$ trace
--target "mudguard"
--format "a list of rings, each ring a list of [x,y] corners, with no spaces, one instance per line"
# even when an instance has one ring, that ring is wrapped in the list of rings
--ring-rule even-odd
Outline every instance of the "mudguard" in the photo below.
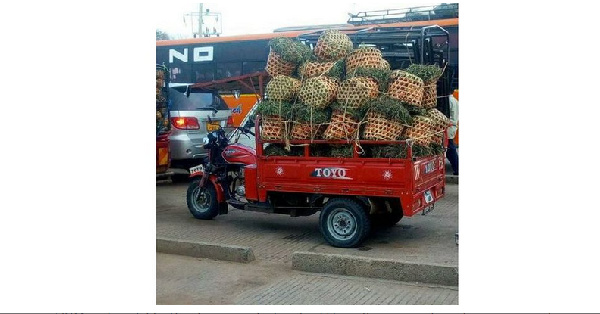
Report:
[[[218,203],[225,203],[226,201],[224,191],[221,185],[217,181],[217,177],[214,175],[210,175],[209,174],[208,179],[214,185],[217,196],[217,199]],[[204,173],[202,170],[191,175],[190,178],[193,178],[204,177]],[[205,180],[200,180],[200,184],[204,184]]]

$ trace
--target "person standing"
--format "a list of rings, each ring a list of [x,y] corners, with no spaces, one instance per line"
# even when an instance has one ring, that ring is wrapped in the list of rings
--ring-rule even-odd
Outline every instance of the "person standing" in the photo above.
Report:
[[[453,171],[453,175],[458,175],[458,156],[454,139],[457,132],[458,116],[458,90],[455,90],[453,94],[449,96],[449,103],[451,126],[447,128],[448,140],[448,148],[447,146],[446,156],[450,162]]]

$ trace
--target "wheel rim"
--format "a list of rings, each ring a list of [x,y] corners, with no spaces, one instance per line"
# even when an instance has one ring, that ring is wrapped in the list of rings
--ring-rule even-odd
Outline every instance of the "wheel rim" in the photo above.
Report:
[[[203,213],[207,212],[209,210],[211,201],[211,197],[210,192],[209,194],[205,188],[201,191],[200,187],[196,187],[193,192],[192,197],[192,202],[193,208],[196,212]]]
[[[327,226],[329,234],[333,237],[338,240],[347,240],[353,237],[357,232],[357,226],[356,217],[348,210],[344,208],[335,208],[328,217],[327,222]]]

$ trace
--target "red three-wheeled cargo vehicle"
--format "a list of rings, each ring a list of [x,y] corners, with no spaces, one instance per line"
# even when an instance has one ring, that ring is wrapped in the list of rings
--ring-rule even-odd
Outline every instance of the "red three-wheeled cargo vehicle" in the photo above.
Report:
[[[263,147],[270,142],[256,137],[256,149],[240,144],[230,143],[241,134],[258,134],[261,121],[259,116],[253,133],[248,127],[240,127],[228,137],[222,128],[209,134],[206,145],[211,150],[207,163],[190,169],[193,180],[188,188],[187,203],[190,211],[197,219],[209,219],[228,212],[228,204],[237,209],[303,216],[311,215],[320,211],[320,229],[328,243],[337,247],[354,247],[359,245],[369,233],[372,224],[395,225],[402,217],[410,217],[430,207],[445,194],[445,163],[443,154],[413,159],[412,145],[406,145],[406,141],[373,141],[359,140],[350,144],[346,141],[304,140],[291,141],[293,145],[312,144],[303,146],[304,154],[300,156],[267,156],[263,154]],[[358,155],[358,145],[386,145],[390,144],[405,145],[407,151],[407,158],[365,158]],[[311,148],[320,143],[334,143],[352,145],[356,148],[352,157],[344,158],[311,156]]]
[[[394,225],[401,219],[430,209],[445,193],[445,158],[443,153],[417,157],[414,153],[411,140],[379,141],[357,139],[347,140],[289,140],[284,145],[302,148],[300,153],[290,156],[277,156],[265,154],[265,148],[271,145],[282,144],[282,140],[266,140],[259,137],[262,121],[259,114],[256,118],[228,135],[222,128],[211,132],[205,140],[205,148],[209,149],[209,156],[204,163],[190,169],[190,176],[195,179],[190,183],[187,194],[188,207],[193,216],[199,219],[211,219],[220,214],[227,214],[229,206],[242,210],[259,211],[295,216],[307,216],[320,212],[319,227],[327,243],[337,247],[356,247],[366,238],[374,225]],[[391,57],[408,55],[411,61],[426,64],[444,64],[447,60],[448,33],[440,27],[429,26],[418,29],[388,30],[384,32],[358,32],[351,37],[359,42],[372,42],[377,45],[397,45],[402,40],[403,48],[397,51],[387,51]],[[373,158],[360,154],[364,146],[395,145],[405,148],[404,158]],[[349,145],[353,153],[344,157],[322,157],[312,152],[318,145]],[[254,136],[256,149],[236,143],[241,135]],[[435,35],[445,39],[445,54],[434,48]],[[308,42],[316,42],[317,33],[303,37]],[[442,87],[441,95],[447,95]]]

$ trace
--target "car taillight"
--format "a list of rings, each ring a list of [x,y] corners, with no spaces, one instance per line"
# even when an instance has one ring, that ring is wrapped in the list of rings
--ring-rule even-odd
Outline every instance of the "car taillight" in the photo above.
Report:
[[[178,129],[188,130],[192,130],[199,129],[200,127],[198,121],[195,117],[173,117],[175,118],[171,118],[171,122],[174,127]]]
[[[229,116],[227,122],[227,127],[233,127],[233,117],[231,116]]]

